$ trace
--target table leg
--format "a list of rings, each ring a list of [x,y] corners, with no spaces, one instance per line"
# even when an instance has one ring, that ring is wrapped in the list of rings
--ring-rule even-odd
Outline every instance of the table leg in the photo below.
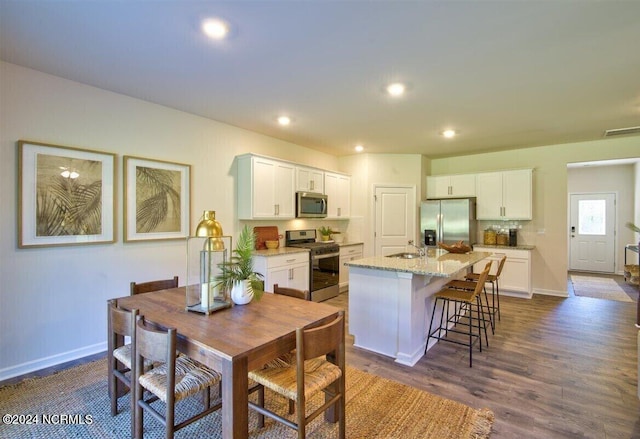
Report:
[[[247,357],[223,361],[222,374],[222,438],[227,439],[248,438],[248,366]]]

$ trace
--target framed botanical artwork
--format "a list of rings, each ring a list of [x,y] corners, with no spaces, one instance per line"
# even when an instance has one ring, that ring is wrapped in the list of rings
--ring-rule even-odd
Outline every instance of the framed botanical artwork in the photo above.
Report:
[[[111,243],[115,242],[115,175],[116,171],[115,154],[56,145],[19,140],[18,145],[18,248]]]
[[[184,239],[189,235],[190,213],[191,165],[128,156],[124,156],[124,242],[155,240]]]

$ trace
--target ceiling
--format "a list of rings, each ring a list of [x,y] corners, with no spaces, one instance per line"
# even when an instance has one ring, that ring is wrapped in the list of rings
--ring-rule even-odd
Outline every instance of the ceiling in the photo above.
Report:
[[[640,1],[597,2],[593,1],[208,1],[14,1],[0,0],[0,56],[4,61],[209,118],[339,156],[353,154],[355,144],[362,144],[369,153],[416,153],[436,157],[601,139],[605,130],[640,126]],[[231,25],[230,37],[220,43],[210,40],[200,30],[202,19],[219,16]],[[386,84],[397,81],[405,82],[408,91],[399,99],[385,94]],[[277,126],[276,119],[282,113],[293,118],[289,127]],[[454,139],[444,139],[440,133],[449,127],[460,131]]]

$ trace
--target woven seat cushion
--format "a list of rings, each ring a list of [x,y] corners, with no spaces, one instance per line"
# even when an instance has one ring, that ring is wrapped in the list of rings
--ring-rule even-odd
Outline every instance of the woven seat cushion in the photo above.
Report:
[[[175,400],[178,401],[195,394],[209,387],[217,384],[221,379],[221,374],[185,356],[176,357],[175,385]],[[161,401],[166,402],[167,388],[167,364],[161,364],[140,376],[139,381],[142,386],[156,395]]]
[[[480,274],[476,273],[470,273],[465,276],[465,278],[471,280],[475,280],[479,279]],[[488,274],[486,280],[486,282],[492,282],[496,281],[497,277],[496,275]]]
[[[297,400],[297,382],[296,361],[294,357],[291,365],[287,367],[272,367],[256,370],[249,372],[249,378],[269,388],[291,400]],[[321,357],[305,361],[305,398],[306,398],[327,386],[341,377],[342,373],[338,366]]]
[[[296,352],[295,350],[291,351],[291,352],[281,355],[275,359],[271,360],[263,366],[263,369],[272,368],[289,367],[293,364],[295,364]]]
[[[440,298],[459,301],[462,302],[472,303],[475,299],[475,293],[465,290],[448,289],[444,289],[433,295],[437,298]]]
[[[454,288],[458,289],[471,290],[471,291],[475,290],[475,288],[477,284],[477,282],[468,281],[460,280],[455,280],[448,282],[446,285],[447,288]]]
[[[129,369],[131,369],[131,365],[132,361],[131,356],[131,344],[126,344],[118,348],[113,351],[113,356],[124,365]],[[144,369],[149,369],[155,365],[150,361],[145,359],[144,364]]]

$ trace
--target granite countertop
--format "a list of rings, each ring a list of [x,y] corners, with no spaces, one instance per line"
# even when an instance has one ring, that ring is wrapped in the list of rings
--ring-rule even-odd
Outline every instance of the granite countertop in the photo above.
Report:
[[[337,244],[341,247],[356,245],[361,245],[364,243],[360,241],[344,241],[346,242],[341,242]]]
[[[510,249],[517,250],[534,250],[536,246],[530,245],[519,245],[515,246],[495,245],[491,245],[476,243],[478,244],[474,244],[474,247],[490,248],[497,249],[502,249],[506,250]]]
[[[281,246],[276,249],[267,249],[255,250],[254,255],[257,256],[267,256],[265,257],[284,255],[284,254],[301,253],[309,253],[309,249],[306,248],[288,247]]]
[[[406,259],[377,256],[351,261],[345,262],[347,266],[366,268],[387,271],[404,272],[422,275],[440,277],[452,277],[462,270],[492,255],[490,252],[471,252],[464,254],[454,254],[441,249],[429,249],[426,258]]]

